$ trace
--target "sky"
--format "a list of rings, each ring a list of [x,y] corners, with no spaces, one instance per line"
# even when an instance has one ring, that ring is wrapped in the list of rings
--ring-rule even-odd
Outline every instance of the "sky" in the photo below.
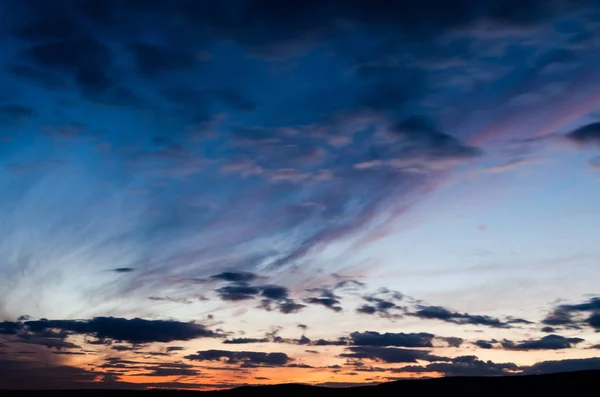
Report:
[[[492,376],[600,369],[600,247],[597,242],[600,209],[600,2],[593,0],[458,0],[449,8],[445,0],[293,0],[153,1],[119,0],[1,0],[0,10],[0,388],[182,388],[206,390],[248,385],[294,382],[334,386],[379,383],[398,379],[465,375]]]

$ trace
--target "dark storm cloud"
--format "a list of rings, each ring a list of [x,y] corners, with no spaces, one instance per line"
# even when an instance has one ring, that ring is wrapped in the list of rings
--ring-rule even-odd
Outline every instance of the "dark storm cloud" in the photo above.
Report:
[[[584,146],[590,146],[600,147],[600,122],[592,123],[577,129],[567,134],[567,138],[571,141],[579,145]]]
[[[457,324],[483,325],[498,328],[508,328],[511,326],[506,322],[504,322],[496,318],[485,315],[473,315],[465,313],[452,312],[445,308],[438,306],[420,306],[416,312],[407,314],[424,319],[434,319]]]
[[[447,376],[496,376],[509,375],[520,370],[519,366],[513,363],[495,363],[491,361],[484,361],[480,360],[475,356],[461,356],[452,359],[445,363],[432,363],[425,366],[407,366],[400,369],[406,372],[437,372]]]
[[[382,334],[372,331],[366,332],[354,332],[350,334],[350,339],[352,344],[358,346],[386,346],[409,347],[433,347],[432,341],[435,335],[427,333],[411,333],[407,334],[403,333],[386,333]]]
[[[190,340],[198,338],[215,336],[214,332],[199,324],[165,320],[146,320],[138,318],[130,319],[107,317],[97,317],[90,320],[46,320],[26,321],[24,324],[28,330],[34,333],[40,333],[47,330],[56,329],[67,331],[76,334],[91,335],[100,339],[110,339],[135,343],[168,342],[179,340]]]
[[[418,350],[380,347],[376,346],[360,346],[356,347],[349,347],[348,350],[352,352],[340,354],[340,357],[360,359],[368,359],[390,363],[411,363],[419,361],[448,361],[448,358],[433,355],[424,350]]]
[[[501,342],[502,348],[510,350],[551,350],[566,349],[574,347],[575,345],[584,341],[582,338],[568,338],[558,335],[553,334],[544,336],[540,339],[525,340],[517,343],[505,340]]]
[[[223,361],[228,364],[241,364],[242,367],[263,366],[284,366],[293,360],[284,353],[277,352],[273,353],[242,351],[206,350],[204,351],[199,351],[195,354],[185,356],[186,359],[194,361]]]

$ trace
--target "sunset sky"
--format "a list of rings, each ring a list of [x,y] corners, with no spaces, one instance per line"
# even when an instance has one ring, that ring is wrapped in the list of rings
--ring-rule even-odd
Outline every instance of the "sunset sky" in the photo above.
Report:
[[[600,1],[592,0],[219,0],[0,0],[0,388],[227,388],[239,385],[297,382],[340,386],[416,377],[533,374],[600,368]]]

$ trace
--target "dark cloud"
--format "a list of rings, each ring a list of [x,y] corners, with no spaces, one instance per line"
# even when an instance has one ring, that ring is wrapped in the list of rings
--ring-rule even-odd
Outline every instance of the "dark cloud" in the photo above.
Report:
[[[567,134],[567,138],[571,141],[579,145],[584,146],[591,146],[600,147],[600,122],[596,122],[579,128]]]
[[[166,351],[170,353],[171,352],[177,351],[181,351],[185,350],[185,348],[180,346],[170,346],[166,348]]]
[[[584,339],[578,338],[567,338],[559,335],[551,334],[536,340],[528,340],[517,343],[510,341],[503,341],[501,344],[503,348],[511,350],[552,350],[572,348],[577,344],[584,341]]]
[[[210,277],[214,280],[219,280],[231,282],[249,282],[253,281],[259,277],[256,274],[248,272],[233,272],[227,271],[229,272],[223,272]]]
[[[77,38],[42,42],[31,47],[25,52],[23,59],[32,65],[41,69],[64,74],[68,76],[86,96],[97,99],[101,97],[114,87],[115,83],[111,74],[113,55],[111,49],[103,43],[89,36],[82,36]]]
[[[310,304],[321,305],[336,312],[338,312],[342,311],[342,309],[340,305],[339,307],[340,302],[338,299],[331,297],[312,297],[304,300],[305,302]]]
[[[541,331],[547,333],[551,333],[555,332],[555,329],[554,328],[549,326],[546,326],[541,328]]]
[[[308,289],[307,292],[316,292],[320,293],[320,296],[307,298],[303,301],[310,304],[320,305],[325,307],[336,312],[341,312],[343,307],[339,306],[341,302],[339,296],[335,295],[333,291],[326,288],[315,288],[311,289]]]
[[[438,337],[436,338],[445,342],[451,347],[459,347],[463,344],[464,340],[463,338],[455,337]]]
[[[352,344],[358,346],[386,346],[409,347],[433,347],[432,341],[435,336],[433,334],[425,333],[411,333],[407,334],[403,333],[386,333],[382,334],[372,331],[366,332],[354,332],[350,334],[350,339]]]
[[[366,314],[374,314],[377,312],[377,308],[375,306],[367,305],[363,305],[358,308],[355,310],[359,313]]]
[[[288,289],[284,287],[273,285],[269,285],[267,286],[263,286],[259,288],[262,290],[262,295],[266,298],[273,300],[280,300],[287,299],[288,295]]]
[[[357,280],[347,279],[349,280],[344,280],[340,281],[335,284],[334,289],[343,289],[354,290],[362,288],[366,286],[366,284]]]
[[[261,293],[259,288],[243,284],[238,285],[233,285],[222,287],[216,290],[219,295],[221,299],[228,301],[239,301],[253,299]]]
[[[277,303],[277,305],[280,312],[285,314],[296,313],[306,307],[305,305],[301,304],[299,304],[290,299],[286,299]]]
[[[473,343],[480,348],[487,349],[493,349],[494,345],[493,347],[492,341],[479,340]]]
[[[463,145],[455,138],[447,134],[438,131],[429,119],[419,116],[413,116],[395,125],[392,130],[392,137],[401,143],[401,147],[398,151],[398,155],[405,161],[413,163],[417,160],[427,162],[432,162],[462,159],[467,159],[479,156],[482,152],[477,148]]]
[[[516,373],[521,369],[515,363],[495,363],[491,361],[485,361],[479,360],[474,356],[461,356],[452,359],[445,363],[432,363],[425,366],[407,366],[400,369],[406,372],[435,372],[443,374],[445,376],[504,376]]]
[[[185,356],[186,359],[196,361],[223,361],[228,364],[241,364],[242,367],[263,366],[284,366],[293,360],[284,353],[277,352],[271,353],[260,352],[240,351],[208,350],[203,351],[199,351],[195,354]]]
[[[525,373],[532,374],[539,374],[550,373],[567,372],[589,370],[600,370],[600,358],[596,358],[570,359],[551,361],[545,361],[537,363],[525,369]]]
[[[0,322],[0,335],[14,335],[18,333],[23,327],[22,323],[18,322],[17,322],[4,321]]]
[[[65,341],[64,339],[53,337],[38,336],[36,335],[25,334],[20,337],[19,341],[23,343],[38,345],[44,346],[50,349],[55,349],[59,350],[66,349],[80,349],[81,347],[71,342]]]
[[[520,318],[516,318],[508,316],[506,322],[508,324],[522,324],[527,325],[532,324],[534,323],[530,321],[525,319]]]
[[[135,270],[134,268],[124,267],[122,268],[116,268],[111,270],[118,273],[127,273],[131,272]]]
[[[425,319],[434,319],[457,324],[483,325],[498,328],[508,328],[511,326],[506,322],[504,322],[496,318],[485,315],[473,315],[465,313],[452,312],[445,308],[438,306],[419,306],[419,310],[413,313],[408,313],[410,315]]]
[[[136,374],[136,376],[196,376],[201,373],[191,365],[182,363],[160,363],[160,364],[148,366],[143,366],[139,368],[145,372]]]
[[[368,303],[362,305],[356,309],[357,312],[362,314],[377,315],[387,318],[395,317],[396,318],[401,317],[400,313],[405,309],[395,303],[401,301],[404,297],[400,292],[394,291],[384,288],[373,294],[365,295],[362,297]]]
[[[28,321],[24,323],[28,330],[34,333],[39,333],[53,329],[63,330],[76,334],[86,334],[101,339],[105,338],[133,343],[169,342],[177,340],[190,340],[198,338],[215,336],[214,332],[199,324],[181,322],[169,320],[148,320],[137,318],[129,319],[110,317],[97,317],[90,320],[44,320]]]
[[[236,339],[231,339],[223,341],[224,344],[245,344],[258,343],[262,343],[269,342],[269,339],[265,338],[234,338]]]
[[[596,330],[600,330],[600,297],[593,297],[587,301],[580,304],[563,304],[556,307],[542,321],[543,324],[554,327],[559,326],[563,326],[569,328],[578,328],[581,326],[588,326]],[[580,318],[581,315],[585,315],[585,318]]]
[[[448,361],[448,358],[433,355],[428,352],[430,351],[408,349],[379,347],[377,346],[357,346],[347,348],[353,353],[346,353],[340,354],[340,357],[359,359],[367,359],[385,362],[388,363],[411,363],[419,361]]]
[[[311,343],[315,346],[347,346],[349,343],[348,339],[343,337],[341,337],[336,340],[331,340],[319,339]]]

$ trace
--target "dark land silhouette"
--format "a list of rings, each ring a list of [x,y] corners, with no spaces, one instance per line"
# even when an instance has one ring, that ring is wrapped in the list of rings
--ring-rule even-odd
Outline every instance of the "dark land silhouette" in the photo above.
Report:
[[[314,397],[320,396],[327,397],[338,396],[343,397],[366,396],[432,396],[436,395],[477,396],[521,396],[586,395],[591,396],[598,395],[600,388],[600,370],[537,375],[494,377],[453,377],[417,380],[400,380],[372,386],[364,386],[344,388],[333,388],[295,384],[288,384],[257,386],[244,386],[232,389],[216,391],[163,390],[111,390],[107,389],[89,390],[20,390],[0,391],[2,397],[31,396],[68,397],[85,396],[91,397],[108,396],[139,397],[162,397],[177,396],[181,397],[197,395],[221,397],[270,396],[293,397],[299,396]]]

